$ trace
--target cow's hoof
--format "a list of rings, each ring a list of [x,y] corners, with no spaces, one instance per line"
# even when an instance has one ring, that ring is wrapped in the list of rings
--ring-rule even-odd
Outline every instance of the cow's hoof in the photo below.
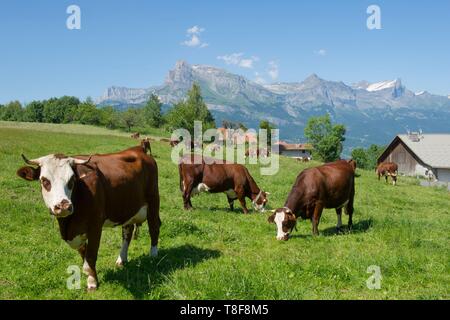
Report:
[[[87,290],[88,293],[95,292],[97,290],[97,286],[93,286],[89,287],[88,285]]]
[[[336,229],[336,233],[338,234],[342,234],[343,233],[343,229],[341,227],[337,227]]]
[[[157,246],[152,246],[150,252],[150,256],[152,257],[156,257],[158,254],[158,250]]]

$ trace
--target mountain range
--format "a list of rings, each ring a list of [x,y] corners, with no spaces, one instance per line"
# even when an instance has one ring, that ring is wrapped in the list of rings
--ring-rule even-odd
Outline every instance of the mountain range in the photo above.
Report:
[[[162,85],[139,89],[122,87],[109,87],[97,101],[98,106],[111,105],[117,108],[136,107],[142,106],[152,93],[158,95],[166,109],[184,98],[194,82],[200,85],[204,99],[215,118],[219,127],[222,120],[241,121],[248,127],[257,128],[260,120],[268,120],[276,124],[280,130],[280,138],[292,142],[304,142],[303,129],[309,117],[329,113],[333,121],[345,124],[347,128],[346,152],[356,146],[366,146],[372,143],[387,144],[398,134],[411,130],[421,130],[427,133],[450,131],[450,97],[431,94],[427,91],[415,92],[408,90],[399,79],[374,83],[363,81],[351,85],[341,82],[324,80],[314,74],[301,82],[291,83],[276,83],[264,85],[216,67],[204,65],[191,65],[184,61],[178,61],[174,69],[170,71]]]

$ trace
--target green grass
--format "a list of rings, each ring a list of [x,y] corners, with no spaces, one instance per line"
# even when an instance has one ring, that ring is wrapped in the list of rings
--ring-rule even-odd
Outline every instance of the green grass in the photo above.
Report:
[[[450,196],[447,190],[420,187],[415,180],[400,177],[396,187],[378,181],[373,172],[359,171],[361,175],[357,180],[353,232],[339,235],[335,233],[336,216],[334,210],[325,210],[319,228],[321,235],[312,238],[310,221],[300,222],[292,239],[287,242],[275,241],[275,227],[266,223],[269,213],[244,215],[236,202],[235,212],[229,212],[225,195],[201,195],[192,199],[195,211],[184,212],[178,185],[177,167],[170,160],[169,145],[156,142],[151,145],[159,167],[162,224],[160,240],[160,252],[157,258],[147,257],[150,244],[146,224],[142,227],[139,239],[132,241],[129,254],[129,263],[122,269],[116,268],[114,263],[121,246],[120,228],[104,230],[97,264],[100,286],[96,292],[88,293],[84,290],[86,278],[82,277],[81,290],[66,289],[67,267],[71,265],[81,265],[79,255],[61,240],[56,222],[52,220],[42,200],[38,183],[29,183],[16,177],[15,172],[23,164],[19,154],[24,153],[31,158],[56,152],[70,155],[118,151],[136,144],[128,135],[98,128],[73,125],[20,124],[0,122],[0,247],[0,299],[446,299],[450,298],[450,263],[449,256],[450,214]],[[281,157],[280,172],[274,176],[260,176],[258,166],[248,166],[257,183],[270,193],[270,208],[282,206],[297,174],[307,166]],[[379,265],[383,276],[380,290],[369,290],[365,283],[370,274],[365,271],[371,265]]]

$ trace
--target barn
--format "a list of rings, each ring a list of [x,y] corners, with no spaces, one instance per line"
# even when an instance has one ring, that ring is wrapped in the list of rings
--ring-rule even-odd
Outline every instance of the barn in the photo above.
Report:
[[[279,154],[288,157],[298,159],[311,160],[312,158],[311,154],[313,147],[309,144],[290,144],[283,141],[281,141],[277,143],[279,146],[279,151],[278,149]]]
[[[408,133],[410,134],[397,135],[394,139],[378,159],[378,163],[385,162],[394,162],[398,164],[400,174],[411,176],[418,176],[433,177],[439,181],[447,183],[450,182],[450,134],[434,134]]]

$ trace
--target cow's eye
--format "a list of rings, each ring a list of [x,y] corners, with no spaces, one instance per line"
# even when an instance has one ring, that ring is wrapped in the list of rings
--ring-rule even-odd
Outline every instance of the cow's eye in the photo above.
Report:
[[[44,189],[48,191],[52,190],[51,189],[51,183],[47,178],[43,177],[41,179],[41,183]]]
[[[72,177],[69,181],[68,183],[68,187],[71,191],[73,189],[75,182],[75,178],[73,175]]]

